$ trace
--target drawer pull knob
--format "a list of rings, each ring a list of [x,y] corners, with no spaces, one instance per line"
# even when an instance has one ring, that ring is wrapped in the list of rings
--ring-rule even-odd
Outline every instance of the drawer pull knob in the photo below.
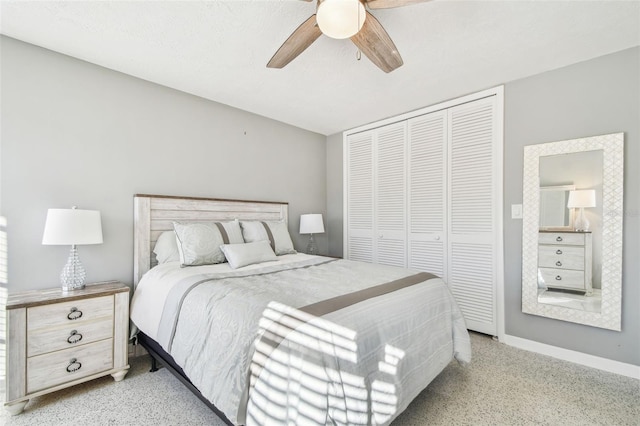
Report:
[[[66,368],[67,372],[71,373],[80,370],[80,369],[82,366],[83,365],[79,362],[78,362],[76,358],[74,358],[70,360],[69,364]]]
[[[555,280],[561,281],[562,279],[563,278],[559,275],[558,274],[555,278]]]
[[[556,239],[556,241],[560,242],[564,240],[563,239],[561,236],[558,236]]]
[[[75,320],[81,318],[83,314],[83,312],[79,310],[75,307],[72,307],[69,314],[67,316],[68,319],[71,320]]]
[[[563,253],[562,250],[558,249],[556,252],[557,255],[561,255]]]
[[[562,266],[562,262],[558,261],[556,262],[556,266]]]
[[[74,344],[82,340],[83,336],[83,335],[77,332],[77,330],[72,330],[69,337],[67,338],[67,342],[70,344]]]

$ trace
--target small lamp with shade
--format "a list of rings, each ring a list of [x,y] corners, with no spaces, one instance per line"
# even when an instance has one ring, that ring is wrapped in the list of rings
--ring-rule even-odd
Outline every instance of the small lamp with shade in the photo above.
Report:
[[[589,226],[590,224],[584,213],[584,208],[591,208],[596,207],[596,199],[595,190],[591,189],[586,190],[574,190],[570,191],[567,206],[569,208],[574,208],[579,209],[578,214],[574,223],[574,229],[577,231],[585,232],[589,231]]]
[[[86,272],[79,259],[76,245],[101,244],[103,240],[100,211],[91,210],[81,210],[74,207],[70,209],[49,209],[47,215],[42,243],[44,245],[70,245],[71,249],[67,263],[63,269],[60,276],[63,292],[84,289]]]
[[[300,218],[300,234],[310,234],[309,241],[306,250],[307,254],[317,255],[317,249],[316,244],[314,238],[314,234],[324,233],[324,227],[323,223],[322,214],[303,214]]]

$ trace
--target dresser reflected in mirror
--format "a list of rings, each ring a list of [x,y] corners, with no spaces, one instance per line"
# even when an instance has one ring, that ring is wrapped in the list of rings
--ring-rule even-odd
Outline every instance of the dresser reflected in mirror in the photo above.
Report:
[[[622,229],[622,203],[623,133],[573,140],[526,146],[523,182],[523,277],[522,306],[523,312],[616,330],[620,330]]]
[[[593,236],[592,232],[572,231],[543,231],[539,232],[538,255],[538,303],[542,303],[592,312],[601,312],[601,291],[598,276],[593,274],[594,265],[593,250]]]

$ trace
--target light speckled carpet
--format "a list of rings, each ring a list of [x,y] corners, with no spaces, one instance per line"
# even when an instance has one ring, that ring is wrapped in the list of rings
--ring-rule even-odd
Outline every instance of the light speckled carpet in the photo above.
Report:
[[[499,343],[486,336],[472,333],[473,360],[470,367],[464,368],[453,362],[428,386],[396,420],[394,425],[640,425],[640,381],[513,348]],[[12,417],[3,409],[0,415],[0,424],[45,426],[50,425],[223,425],[224,423],[167,371],[162,369],[155,373],[149,373],[150,361],[147,356],[131,359],[131,371],[121,383],[115,383],[110,376],[34,399],[28,403],[23,414]]]

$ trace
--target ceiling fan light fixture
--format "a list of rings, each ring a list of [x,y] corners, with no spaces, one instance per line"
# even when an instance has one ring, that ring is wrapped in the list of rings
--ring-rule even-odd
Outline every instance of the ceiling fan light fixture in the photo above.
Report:
[[[319,0],[318,4],[316,17],[318,26],[323,34],[333,38],[340,39],[349,38],[358,33],[362,27],[366,18],[366,12],[363,3],[359,0]]]

